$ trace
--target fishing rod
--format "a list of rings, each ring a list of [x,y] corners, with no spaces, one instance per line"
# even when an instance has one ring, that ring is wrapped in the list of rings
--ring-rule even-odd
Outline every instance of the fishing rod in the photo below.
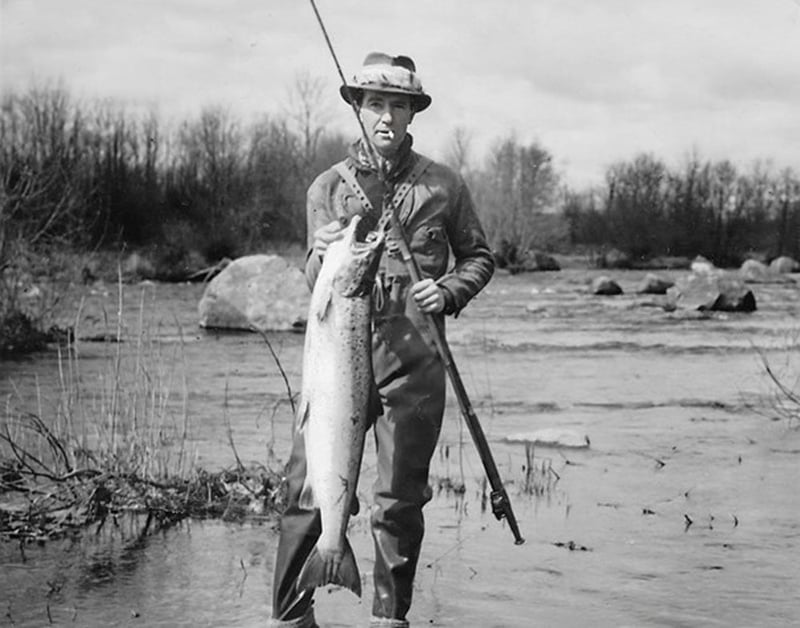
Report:
[[[512,507],[481,425],[471,403],[447,342],[442,322],[430,313],[425,313],[424,318],[432,331],[433,340],[455,392],[461,411],[477,449],[491,487],[490,500],[494,516],[499,520],[506,518],[517,545],[524,543]],[[390,188],[364,124],[355,98],[350,98],[350,103],[361,132],[364,147],[385,191],[383,212],[377,227],[384,229],[388,226],[396,237],[398,252],[408,271],[412,282],[417,283],[423,278],[418,264],[412,253],[389,192]],[[314,0],[309,0],[343,85],[347,88],[347,82],[318,9]]]

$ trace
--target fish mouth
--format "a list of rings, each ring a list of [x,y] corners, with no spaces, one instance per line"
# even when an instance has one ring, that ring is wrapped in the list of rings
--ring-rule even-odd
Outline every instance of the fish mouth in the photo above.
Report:
[[[376,231],[372,229],[369,220],[363,220],[361,216],[354,216],[352,220],[354,223],[351,235],[350,244],[351,250],[355,253],[363,253],[379,247],[383,245],[384,237],[383,231]]]
[[[352,258],[352,262],[347,271],[340,279],[338,283],[340,293],[346,297],[362,297],[370,294],[373,286],[383,250],[385,238],[383,232],[372,230],[373,221],[363,220],[361,216],[354,216],[349,229],[349,239],[348,244]]]

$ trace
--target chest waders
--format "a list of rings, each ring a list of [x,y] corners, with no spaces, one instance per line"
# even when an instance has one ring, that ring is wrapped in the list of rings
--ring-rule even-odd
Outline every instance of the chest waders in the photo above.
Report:
[[[442,362],[432,341],[426,320],[409,295],[410,278],[404,262],[386,252],[382,260],[374,308],[372,347],[373,369],[383,413],[374,417],[373,427],[377,460],[377,477],[373,488],[374,504],[371,514],[371,526],[375,550],[373,615],[372,626],[407,626],[406,616],[411,604],[414,579],[424,533],[423,507],[433,496],[428,482],[429,465],[439,437],[444,409],[446,376]],[[319,511],[300,509],[298,501],[306,472],[305,445],[302,433],[295,436],[286,472],[288,487],[288,504],[280,523],[280,537],[275,568],[273,607],[273,626],[314,627],[312,591],[297,591],[296,580],[321,531]],[[401,208],[400,220],[407,223],[414,209],[412,203],[404,203],[409,192],[431,163],[426,157],[420,155],[408,175],[395,188],[392,200],[394,207]],[[373,205],[357,180],[353,171],[343,162],[334,167],[344,182],[361,203],[367,215],[376,215]],[[386,249],[393,250],[389,231]]]

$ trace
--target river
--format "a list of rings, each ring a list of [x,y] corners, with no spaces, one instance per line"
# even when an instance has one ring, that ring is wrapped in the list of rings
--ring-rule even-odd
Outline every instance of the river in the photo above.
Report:
[[[481,508],[482,466],[451,396],[433,475],[465,482],[463,496],[439,489],[426,510],[426,534],[410,617],[413,626],[517,627],[538,626],[786,626],[800,623],[800,492],[797,487],[800,452],[800,430],[774,409],[774,387],[766,375],[761,354],[797,388],[800,289],[796,283],[752,285],[759,309],[751,314],[719,314],[702,318],[666,312],[635,291],[643,272],[609,271],[626,293],[616,297],[591,296],[587,284],[598,271],[567,270],[514,276],[499,274],[458,319],[447,321],[451,348],[504,479],[526,543],[516,546],[508,527]],[[21,548],[9,543],[0,546],[0,626],[260,626],[269,615],[271,576],[276,540],[273,522],[233,524],[216,521],[189,521],[139,542],[89,538]],[[83,288],[64,307],[65,316],[81,317],[81,329],[112,329],[121,303],[126,331],[142,324],[174,376],[174,391],[185,390],[190,442],[199,465],[212,470],[235,462],[228,429],[240,459],[279,465],[288,453],[291,419],[284,379],[262,338],[254,334],[212,333],[197,328],[197,309],[201,285],[125,285],[122,301],[114,286]],[[365,584],[362,601],[344,590],[318,589],[316,613],[321,627],[367,626],[371,603],[372,544],[367,515],[374,461],[369,438],[360,485],[361,513],[352,519],[350,534]],[[59,361],[52,352],[0,365],[0,388],[3,398],[45,396],[57,386]],[[534,447],[534,463],[553,469],[540,495],[524,490],[526,446],[507,437],[550,427],[589,437],[586,449]],[[78,343],[85,387],[101,387],[119,347],[111,343]],[[269,339],[293,391],[299,390],[302,334],[269,334]]]

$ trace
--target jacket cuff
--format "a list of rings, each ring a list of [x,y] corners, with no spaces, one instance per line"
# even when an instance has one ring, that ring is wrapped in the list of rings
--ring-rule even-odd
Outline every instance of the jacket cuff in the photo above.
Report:
[[[444,305],[443,314],[457,316],[461,309],[457,307],[455,296],[452,291],[446,285],[439,283],[438,285],[442,291],[444,298]]]

